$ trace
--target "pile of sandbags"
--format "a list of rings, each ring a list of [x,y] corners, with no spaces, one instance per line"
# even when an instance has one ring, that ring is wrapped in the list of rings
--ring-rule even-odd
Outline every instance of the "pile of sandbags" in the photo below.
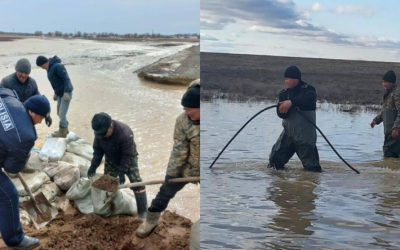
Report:
[[[66,138],[52,138],[49,134],[46,138],[46,140],[41,150],[33,149],[26,166],[30,170],[21,172],[31,191],[35,194],[43,192],[47,199],[50,201],[59,196],[64,192],[68,191],[72,185],[82,177],[86,177],[93,155],[93,148],[88,142],[71,132]],[[16,175],[9,174],[13,183],[17,188],[20,198],[20,204],[30,199],[29,198],[24,188]]]

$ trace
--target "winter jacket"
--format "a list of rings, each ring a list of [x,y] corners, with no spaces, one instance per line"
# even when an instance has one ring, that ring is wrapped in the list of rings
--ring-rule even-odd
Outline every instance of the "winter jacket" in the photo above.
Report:
[[[73,92],[73,87],[68,74],[65,68],[61,63],[61,59],[56,56],[53,56],[55,57],[49,59],[49,65],[47,71],[47,75],[50,82],[54,91],[57,96],[62,97],[64,94],[64,92],[69,93]]]
[[[21,102],[25,102],[28,98],[32,97],[32,96],[40,94],[38,90],[37,84],[35,80],[29,76],[25,83],[21,83],[18,79],[15,73],[12,74],[2,79],[0,86],[1,87],[7,88],[13,90],[17,93],[18,97]]]
[[[392,129],[400,130],[400,112],[397,111],[400,109],[400,88],[397,87],[396,84],[392,84],[386,91],[383,97],[382,105],[382,109],[381,113],[374,118],[375,124],[380,124],[383,120],[385,128],[385,133],[391,133]]]
[[[136,145],[134,139],[133,132],[129,126],[121,122],[113,120],[112,122],[113,126],[113,132],[111,136],[107,138],[97,139],[96,137],[94,140],[93,147],[94,151],[92,160],[91,165],[97,168],[100,164],[104,154],[108,160],[115,164],[119,165],[119,171],[122,172],[127,173],[129,167],[131,162],[131,158],[135,156],[136,151]]]
[[[200,176],[200,170],[199,166],[200,158],[200,122],[192,121],[184,112],[177,118],[174,131],[174,143],[172,152],[169,161],[167,169],[167,175],[174,177],[196,177]]]
[[[291,112],[290,111],[295,109],[305,111],[315,111],[316,109],[317,94],[315,88],[309,84],[300,80],[297,86],[293,88],[289,88],[282,90],[279,94],[279,102],[287,100],[291,100],[292,106],[286,114],[280,113],[279,110],[279,106],[277,109],[277,113],[280,118],[286,119]]]
[[[24,104],[19,101],[11,89],[0,88],[0,163],[0,167],[4,168],[7,172],[15,174],[21,171],[24,167],[29,157],[30,152],[37,138],[36,131],[32,120]]]

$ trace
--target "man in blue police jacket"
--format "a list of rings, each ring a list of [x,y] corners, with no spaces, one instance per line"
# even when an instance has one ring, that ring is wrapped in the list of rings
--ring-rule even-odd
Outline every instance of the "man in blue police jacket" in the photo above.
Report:
[[[40,244],[39,239],[27,236],[23,232],[20,221],[19,208],[19,198],[17,189],[3,170],[13,174],[20,172],[24,167],[29,157],[30,152],[37,138],[36,131],[34,125],[41,123],[43,119],[49,115],[50,111],[50,104],[46,97],[41,95],[34,95],[21,104],[12,90],[4,88],[0,88],[0,184],[0,229],[2,238],[7,246],[16,249],[26,249],[34,247]]]

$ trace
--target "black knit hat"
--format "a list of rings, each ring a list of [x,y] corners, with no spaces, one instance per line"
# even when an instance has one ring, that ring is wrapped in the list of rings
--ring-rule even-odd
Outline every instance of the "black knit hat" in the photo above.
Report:
[[[289,67],[285,70],[284,77],[295,79],[297,79],[301,80],[301,73],[299,69],[295,66],[291,66]]]
[[[94,131],[95,137],[100,139],[104,137],[107,133],[107,132],[111,125],[112,121],[111,117],[106,113],[102,112],[94,115],[94,116],[91,123],[92,123],[92,128]]]
[[[50,104],[47,98],[43,95],[34,95],[25,101],[24,103],[27,109],[41,116],[46,117],[49,115],[50,111]]]
[[[393,70],[389,70],[389,71],[385,73],[382,79],[382,80],[392,83],[396,83],[396,75],[394,71]]]
[[[193,87],[189,88],[183,96],[182,99],[181,104],[183,107],[192,108],[200,108],[200,85],[196,85]]]
[[[48,59],[44,56],[38,56],[36,60],[36,65],[39,66],[40,66],[46,63],[47,61],[48,63]]]

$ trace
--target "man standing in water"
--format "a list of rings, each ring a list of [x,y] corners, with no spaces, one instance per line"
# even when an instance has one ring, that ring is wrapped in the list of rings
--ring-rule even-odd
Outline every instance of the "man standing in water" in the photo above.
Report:
[[[52,133],[52,137],[61,137],[65,138],[69,132],[68,127],[67,114],[72,97],[73,87],[68,74],[63,64],[61,64],[61,59],[56,56],[52,58],[48,59],[43,56],[38,56],[36,62],[37,66],[41,67],[43,69],[47,70],[47,75],[50,82],[54,91],[54,95],[53,99],[58,102],[57,105],[57,114],[60,119],[59,127],[59,131]]]
[[[165,180],[167,182],[161,186],[160,190],[153,201],[147,213],[147,217],[145,222],[141,224],[137,230],[137,236],[143,238],[149,236],[157,225],[161,214],[167,208],[169,201],[188,183],[167,183],[170,178],[191,177],[200,177],[199,163],[200,155],[200,80],[193,81],[182,98],[181,103],[184,108],[184,112],[177,118],[174,131],[174,144],[167,168]]]
[[[394,71],[390,70],[383,76],[382,83],[385,90],[385,93],[383,97],[382,110],[380,114],[375,117],[371,123],[371,128],[374,128],[374,126],[380,124],[383,120],[384,130],[384,142],[383,149],[384,157],[393,157],[398,158],[400,154],[400,139],[399,135],[400,123],[400,113],[397,111],[400,107],[400,91],[397,87],[396,82],[396,76]]]
[[[38,87],[36,81],[32,77],[28,77],[31,72],[31,65],[28,59],[22,57],[16,64],[15,68],[16,72],[2,79],[0,86],[6,88],[10,89],[16,92],[20,101],[25,102],[29,98],[35,95],[39,95]],[[52,123],[52,120],[50,116],[46,116],[45,121],[47,126],[50,127]]]
[[[1,235],[6,245],[14,249],[29,249],[39,245],[39,239],[25,235],[20,222],[19,205],[19,198],[17,189],[6,174],[2,170],[6,171],[9,173],[16,174],[22,170],[26,164],[31,150],[37,138],[36,130],[34,125],[39,124],[50,113],[50,105],[46,97],[39,95],[35,95],[22,103],[17,98],[12,90],[4,88],[0,88],[0,112],[1,116],[0,137],[0,227]]]
[[[317,96],[315,88],[301,79],[301,71],[295,66],[288,67],[284,74],[286,84],[288,88],[283,90],[279,94],[279,103],[277,109],[278,116],[283,119],[283,125],[284,129],[271,151],[269,158],[269,167],[279,170],[283,170],[285,165],[295,153],[300,159],[305,170],[317,172],[321,172],[321,167],[319,163],[319,157],[316,145],[317,136],[316,129],[305,117],[306,117],[316,125],[316,106]]]

